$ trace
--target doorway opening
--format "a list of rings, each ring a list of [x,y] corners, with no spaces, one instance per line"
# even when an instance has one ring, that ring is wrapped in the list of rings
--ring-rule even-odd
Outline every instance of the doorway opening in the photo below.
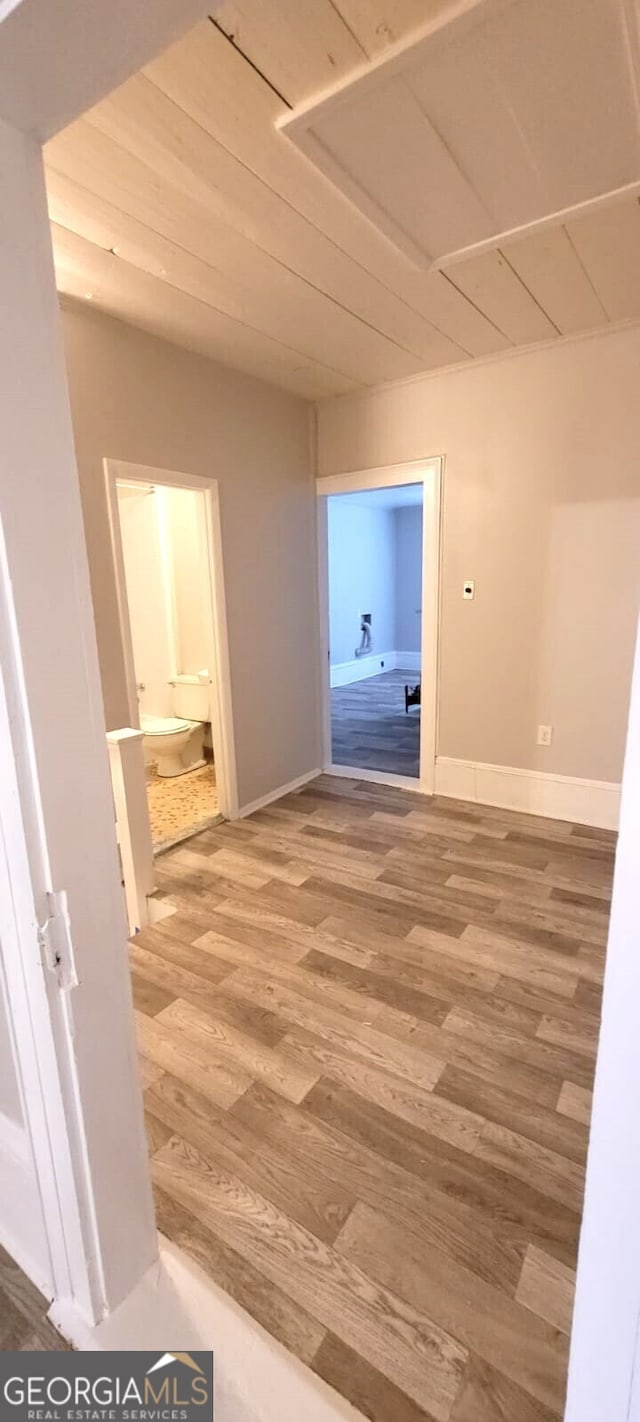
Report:
[[[320,544],[319,548],[324,749],[323,766],[332,773],[400,785],[433,794],[435,777],[439,560],[440,458],[430,461],[326,478],[318,480]]]
[[[107,461],[107,476],[131,726],[142,731],[148,813],[154,854],[161,852],[233,813],[233,796],[225,731],[225,662],[226,635],[215,586],[221,584],[219,523],[211,485],[175,474]]]

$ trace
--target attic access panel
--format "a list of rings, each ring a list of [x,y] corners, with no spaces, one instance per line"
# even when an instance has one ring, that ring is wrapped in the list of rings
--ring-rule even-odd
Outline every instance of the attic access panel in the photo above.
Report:
[[[422,266],[442,265],[506,238],[587,209],[611,196],[640,190],[640,44],[633,0],[473,0],[464,0],[449,12],[453,17],[363,69],[346,83],[286,115],[278,126],[375,225]]]

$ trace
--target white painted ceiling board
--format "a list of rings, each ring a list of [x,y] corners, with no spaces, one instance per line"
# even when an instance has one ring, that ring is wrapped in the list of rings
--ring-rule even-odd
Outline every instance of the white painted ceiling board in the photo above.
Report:
[[[607,323],[607,314],[564,226],[541,230],[506,247],[506,255],[511,266],[562,334],[595,329]]]
[[[78,237],[54,226],[52,233],[58,288],[63,294],[84,300],[91,293],[90,309],[99,309],[170,341],[263,379],[267,370],[272,383],[306,398],[319,398],[353,389],[355,384],[336,373],[304,360],[296,351],[288,351],[277,342],[202,304],[158,279],[141,272],[132,272],[116,258]]]
[[[544,223],[640,181],[639,59],[627,35],[627,0],[487,0],[401,48],[395,46],[364,70],[280,120],[280,128],[394,241],[417,260],[430,257],[442,263],[473,251],[488,239],[479,210],[489,216],[489,238],[493,245],[525,224]],[[439,145],[425,142],[424,124],[439,136]],[[407,91],[420,101],[422,112],[407,108]],[[427,199],[433,191],[441,196],[441,206]]]
[[[316,140],[349,178],[354,179],[385,215],[389,226],[395,225],[395,213],[403,214],[399,230],[411,239],[428,263],[444,250],[455,250],[468,243],[470,232],[475,243],[491,237],[493,226],[489,215],[415,97],[402,81],[379,87],[345,107],[321,116],[313,129]],[[429,233],[429,246],[425,242],[425,233]]]
[[[336,8],[369,57],[377,54],[412,31],[422,27],[426,22],[435,20],[450,7],[450,0],[333,0]]]
[[[61,176],[51,173],[49,187],[49,210],[52,221],[79,235],[107,252],[116,247],[119,261],[129,267],[163,279],[167,285],[181,291],[298,351],[302,358],[319,361],[359,384],[364,376],[375,380],[375,370],[388,367],[387,351],[376,353],[366,329],[351,315],[281,267],[273,268],[272,260],[247,248],[230,229],[226,235],[227,264],[221,240],[215,257],[224,265],[215,267],[201,258]]]
[[[570,237],[609,317],[613,321],[640,317],[640,205],[636,199],[592,213],[567,225]]]
[[[264,254],[356,316],[370,328],[371,352],[382,351],[396,375],[462,358],[465,352],[401,304],[358,264],[327,241],[322,233],[293,209],[144,78],[140,77],[127,85],[51,146],[45,158],[54,168],[59,165],[59,153],[81,132],[89,150],[100,146],[90,135],[92,128],[115,145],[110,159],[102,156],[92,179],[86,162],[82,183],[91,189],[102,182],[105,162],[114,174],[126,169],[132,156],[148,170],[138,179],[157,192],[159,185],[194,205],[194,222],[201,209],[256,247],[256,262]],[[133,183],[129,201],[138,201]],[[164,220],[159,210],[154,220]]]
[[[637,108],[626,36],[624,0],[519,0],[488,23],[484,44],[491,47],[492,66],[506,104],[516,115],[529,148],[541,190],[550,211],[558,211],[616,189],[640,178],[640,151]]]
[[[267,291],[288,301],[295,297],[296,322],[307,321],[306,339],[333,337],[337,363],[348,341],[362,381],[394,378],[423,369],[427,355],[415,356],[355,318],[349,310],[334,302],[249,240],[228,221],[221,220],[215,203],[213,212],[189,195],[191,186],[187,179],[179,187],[155,172],[84,122],[61,136],[48,158],[53,172],[75,177],[84,187],[186,249],[239,280],[264,280]],[[115,211],[112,244],[118,247],[121,228]],[[317,313],[313,323],[310,318],[310,302]]]
[[[325,88],[366,60],[366,53],[331,0],[278,0],[277,23],[273,5],[266,0],[223,0],[217,9],[216,21],[288,101],[294,103],[308,94]]]
[[[482,355],[495,352],[508,344],[479,310],[449,286],[438,273],[424,274],[399,251],[320,173],[273,127],[284,107],[260,77],[209,23],[197,28],[145,70],[146,77],[306,219],[408,308],[403,312],[369,281],[371,304],[383,329],[416,351],[418,317],[425,318],[460,347],[460,354]]]
[[[418,99],[439,133],[445,135],[448,152],[473,187],[483,194],[486,207],[500,230],[532,221],[540,197],[538,179],[530,149],[514,108],[507,104],[491,63],[491,50],[483,29],[479,27],[475,32],[473,50],[465,43],[441,48],[431,61],[408,71],[405,82]],[[469,111],[474,115],[473,130],[469,136]],[[496,152],[496,133],[500,134],[500,149]]]
[[[461,0],[476,47],[471,57],[442,32],[438,58],[424,84],[424,27],[444,13],[445,0],[330,0],[339,29],[320,0],[309,25],[303,24],[311,0],[243,0],[235,7],[261,73],[207,20],[46,148],[51,214],[67,232],[56,234],[60,283],[76,296],[96,285],[96,305],[144,328],[313,398],[396,379],[614,321],[640,318],[638,204],[627,199],[564,227],[556,223],[510,239],[449,263],[445,271],[427,270],[428,257],[410,258],[275,127],[288,109],[269,84],[269,55],[290,66],[300,44],[316,48],[299,71],[312,86],[329,63],[328,34],[340,34],[339,67],[355,49],[399,59],[391,41],[413,24],[422,26],[412,38],[413,63],[399,103],[380,100],[376,130],[363,125],[360,140],[382,198],[401,190],[420,238],[420,218],[431,211],[445,241],[459,240],[459,230],[513,209],[526,216],[531,194],[537,203],[546,174],[537,172],[533,141],[515,111],[509,120],[511,90],[490,61],[481,15],[514,16],[521,0]],[[441,164],[437,183],[412,185],[410,169],[394,163],[394,140],[407,153],[429,149]],[[469,111],[475,123],[469,170],[457,146]],[[618,5],[619,0],[584,0],[586,16],[600,4]],[[496,147],[491,141],[501,117],[504,130]],[[537,13],[549,15],[548,0],[536,0]],[[474,196],[475,185],[482,190],[484,207]],[[367,63],[371,76],[382,62]],[[569,13],[576,0],[561,0]]]
[[[485,312],[514,344],[525,344],[551,338],[558,334],[550,319],[536,302],[500,252],[489,251],[450,267],[447,277]]]

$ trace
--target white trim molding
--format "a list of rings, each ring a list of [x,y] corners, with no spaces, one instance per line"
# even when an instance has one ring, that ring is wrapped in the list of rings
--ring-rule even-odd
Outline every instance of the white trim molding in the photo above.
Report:
[[[319,674],[323,768],[330,772],[332,764],[330,689],[336,669],[330,667],[329,622],[327,499],[331,495],[421,483],[423,497],[422,584],[422,640],[419,664],[424,671],[420,718],[420,771],[415,784],[422,794],[431,795],[434,791],[437,727],[437,696],[439,663],[441,529],[441,500],[445,463],[444,454],[399,464],[376,467],[323,477],[316,480],[318,512],[318,564]],[[358,767],[347,767],[353,778],[358,778]],[[375,660],[384,659],[387,671],[386,656],[381,652]],[[409,654],[396,652],[396,657]]]
[[[323,773],[320,768],[316,768],[279,787],[267,793],[263,796],[241,807],[238,813],[238,818],[245,818],[281,798],[300,789],[309,782],[315,779]]]
[[[436,760],[435,793],[444,796],[602,828],[617,829],[621,786],[616,783],[591,780],[545,772],[475,762],[439,756]]]
[[[331,689],[358,682],[394,670],[404,670],[414,673],[421,671],[421,652],[405,652],[392,650],[387,652],[374,652],[368,656],[351,660],[343,663],[337,663],[330,666],[330,685]]]

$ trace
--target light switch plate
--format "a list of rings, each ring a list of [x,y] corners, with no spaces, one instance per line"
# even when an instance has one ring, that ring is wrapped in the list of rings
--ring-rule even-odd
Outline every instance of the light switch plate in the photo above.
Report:
[[[474,580],[466,579],[463,584],[463,598],[466,600],[470,600],[474,598],[475,588]]]

